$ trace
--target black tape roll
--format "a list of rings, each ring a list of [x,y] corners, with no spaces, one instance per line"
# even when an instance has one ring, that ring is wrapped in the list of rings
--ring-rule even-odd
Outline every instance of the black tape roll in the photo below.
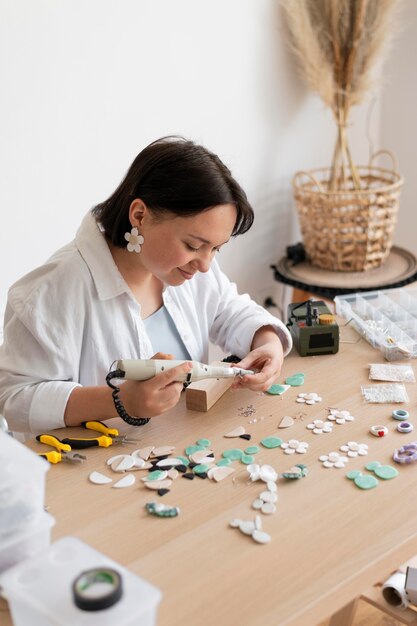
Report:
[[[96,611],[106,609],[112,606],[118,602],[122,596],[123,591],[121,575],[115,570],[110,568],[94,568],[82,572],[75,580],[72,585],[73,597],[75,605],[82,610],[87,611]],[[91,589],[94,585],[106,583],[106,587],[99,593],[91,594]]]

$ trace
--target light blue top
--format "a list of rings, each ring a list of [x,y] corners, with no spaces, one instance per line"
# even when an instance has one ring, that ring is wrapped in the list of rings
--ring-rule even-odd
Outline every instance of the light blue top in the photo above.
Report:
[[[161,352],[173,355],[174,359],[181,360],[187,360],[191,359],[190,355],[187,350],[174,323],[165,306],[163,306],[151,315],[143,320],[147,333],[150,339],[155,353]]]

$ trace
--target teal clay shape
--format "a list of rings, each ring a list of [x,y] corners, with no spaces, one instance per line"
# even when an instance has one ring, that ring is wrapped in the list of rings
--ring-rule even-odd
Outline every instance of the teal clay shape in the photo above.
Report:
[[[162,470],[156,470],[149,472],[149,473],[146,478],[149,481],[159,480],[161,477],[162,476],[166,475],[166,472]]]
[[[244,454],[242,450],[238,449],[228,449],[223,452],[222,455],[224,458],[229,459],[232,461],[236,460],[240,460]]]
[[[184,456],[178,456],[177,454],[176,458],[179,459],[184,466],[188,467],[190,462],[188,458]]]
[[[353,480],[355,485],[359,488],[363,490],[368,490],[373,488],[377,486],[379,481],[373,476],[366,475],[362,475],[359,470],[354,470],[347,473],[347,478]]]
[[[282,439],[279,438],[274,436],[270,436],[263,439],[260,443],[265,447],[270,449],[280,447],[282,443]]]
[[[162,504],[160,503],[150,502],[145,504],[145,508],[149,514],[154,515],[158,517],[162,517],[166,518],[171,517],[175,517],[179,515],[180,511],[179,507],[174,507]]]
[[[205,438],[204,438],[197,440],[197,445],[202,446],[204,447],[202,448],[207,448],[211,445],[211,441]]]
[[[200,465],[196,465],[193,469],[195,473],[200,474],[206,473],[209,469],[209,466],[205,464],[198,464]]]
[[[389,465],[382,465],[378,461],[374,461],[367,464],[366,469],[374,472],[376,476],[384,480],[389,480],[397,477],[399,473],[397,469]]]
[[[286,479],[293,479],[291,480],[298,479],[304,477],[308,474],[308,469],[306,465],[302,464],[297,464],[282,474],[282,477]]]
[[[287,391],[290,385],[286,385],[274,384],[265,392],[271,395],[281,395],[286,391]]]
[[[241,460],[242,463],[246,465],[250,465],[250,464],[254,463],[254,456],[246,454],[243,454],[240,460]]]
[[[248,447],[244,450],[245,454],[252,455],[256,454],[258,453],[260,449],[258,446],[254,445]]]
[[[291,376],[290,376],[285,379],[285,383],[291,386],[300,386],[304,383],[305,379],[305,375],[302,373],[297,373]]]
[[[224,466],[228,466],[231,465],[232,461],[230,458],[223,458],[216,462],[215,465],[220,467]]]
[[[198,451],[201,451],[206,449],[206,446],[198,445],[189,445],[191,446],[187,446],[185,450],[186,454],[190,456],[191,455]]]

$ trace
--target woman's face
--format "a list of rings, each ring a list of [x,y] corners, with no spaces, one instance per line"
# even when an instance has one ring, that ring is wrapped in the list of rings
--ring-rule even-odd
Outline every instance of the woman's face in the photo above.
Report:
[[[131,212],[131,222],[138,227],[140,234],[145,238],[139,255],[141,264],[151,273],[166,284],[177,286],[192,278],[198,272],[207,272],[215,254],[230,238],[236,221],[237,213],[235,206],[231,204],[223,204],[191,217],[180,217],[174,214],[168,214],[155,219],[150,211],[142,205],[143,214],[137,221],[141,223],[135,224],[135,212]]]

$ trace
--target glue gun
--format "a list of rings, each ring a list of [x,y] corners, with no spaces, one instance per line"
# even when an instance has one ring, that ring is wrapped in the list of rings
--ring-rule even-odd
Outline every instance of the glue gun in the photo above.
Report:
[[[156,359],[140,360],[131,360],[125,359],[116,361],[117,369],[124,373],[120,377],[130,380],[144,381],[186,362],[191,362],[193,367],[189,372],[180,374],[176,379],[177,382],[191,382],[206,379],[216,379],[233,378],[237,376],[243,376],[247,374],[254,374],[253,370],[247,370],[236,367],[220,366],[212,366],[193,361],[179,360],[160,360]]]

